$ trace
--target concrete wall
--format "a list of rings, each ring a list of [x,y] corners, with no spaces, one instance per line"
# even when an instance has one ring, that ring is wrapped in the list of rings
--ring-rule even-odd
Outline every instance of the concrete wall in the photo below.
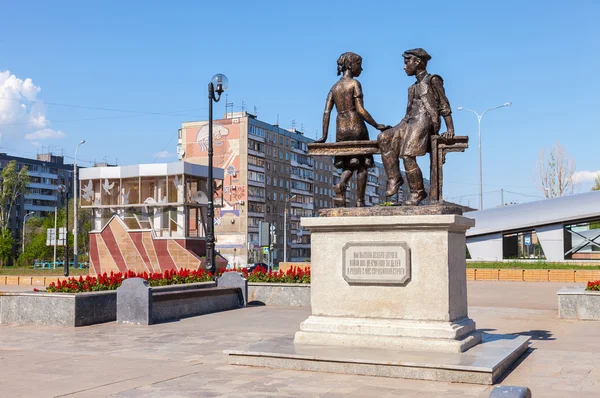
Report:
[[[494,234],[484,235],[466,238],[467,246],[472,260],[493,261],[502,261],[503,258],[502,233],[496,233]]]
[[[571,287],[569,288],[564,288],[558,291],[559,311],[559,318],[567,319],[590,320],[600,320],[600,292],[594,291],[585,291],[584,288],[577,288]]]
[[[96,292],[72,294],[54,293],[0,293],[0,324],[14,324],[18,325],[31,324],[54,326],[82,326],[112,321],[116,320],[117,300],[115,291]]]
[[[564,256],[564,235],[563,224],[559,223],[535,228],[535,231],[542,247],[545,256],[547,261],[558,262],[565,261]]]
[[[284,306],[311,306],[310,284],[297,284],[275,283],[250,283],[248,286],[248,304],[253,305]]]

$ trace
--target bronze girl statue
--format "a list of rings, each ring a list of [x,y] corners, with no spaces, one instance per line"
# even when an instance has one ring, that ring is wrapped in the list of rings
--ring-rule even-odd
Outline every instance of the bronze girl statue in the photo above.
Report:
[[[337,111],[336,126],[336,142],[348,141],[369,140],[369,136],[365,121],[380,131],[385,130],[388,126],[377,124],[364,107],[362,88],[360,82],[354,78],[360,76],[362,69],[362,57],[352,52],[346,52],[341,55],[337,62],[337,74],[342,76],[339,81],[334,84],[327,97],[322,126],[323,136],[315,143],[324,143],[327,138],[331,111],[335,105]],[[365,207],[365,193],[369,168],[374,167],[374,161],[372,155],[358,155],[354,156],[335,156],[334,167],[342,169],[340,182],[334,186],[335,193],[334,204],[338,207],[344,207],[347,184],[355,170],[357,174],[357,207]]]

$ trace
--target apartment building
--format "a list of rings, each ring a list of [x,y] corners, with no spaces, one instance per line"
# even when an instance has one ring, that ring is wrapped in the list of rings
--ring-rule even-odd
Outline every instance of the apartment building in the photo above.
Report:
[[[259,222],[264,221],[274,224],[276,237],[272,254],[275,263],[283,262],[284,234],[287,241],[287,261],[310,261],[310,232],[301,228],[300,218],[314,216],[319,209],[333,207],[333,185],[339,182],[340,173],[333,165],[333,157],[308,157],[307,144],[314,141],[295,129],[286,129],[259,120],[253,115],[246,112],[229,114],[213,123],[214,166],[225,169],[225,179],[216,188],[215,232],[217,241],[216,246],[220,253],[235,265],[264,261],[266,257],[262,248],[258,246]],[[178,151],[180,159],[187,162],[206,165],[208,156],[208,122],[204,121],[184,122],[179,132]],[[375,206],[384,200],[386,178],[381,163],[369,171],[366,203]],[[356,204],[356,178],[350,181],[347,197],[349,205]]]
[[[69,197],[72,197],[73,164],[64,164],[64,157],[51,154],[38,154],[35,159],[12,156],[0,152],[0,169],[4,168],[10,161],[16,161],[18,170],[27,165],[31,180],[26,194],[20,197],[13,208],[8,227],[13,231],[14,236],[19,239],[22,234],[24,216],[32,212],[34,216],[43,217],[54,212],[56,207],[61,208],[66,203],[57,190],[59,184],[64,184],[69,190]]]

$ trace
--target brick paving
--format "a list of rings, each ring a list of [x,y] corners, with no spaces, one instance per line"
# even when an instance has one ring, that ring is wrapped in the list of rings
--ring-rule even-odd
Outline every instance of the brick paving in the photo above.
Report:
[[[17,326],[0,326],[0,397],[104,397],[379,397],[487,397],[493,387],[477,385],[357,376],[230,366],[221,351],[271,337],[293,334],[309,313],[309,308],[251,307],[244,309],[202,316],[151,326],[126,326],[113,323],[77,328]],[[513,282],[469,282],[470,315],[481,329],[495,332],[524,334],[533,336],[532,346],[516,367],[500,383],[504,385],[526,385],[532,389],[534,397],[600,397],[600,323],[557,319],[556,291],[565,284]]]

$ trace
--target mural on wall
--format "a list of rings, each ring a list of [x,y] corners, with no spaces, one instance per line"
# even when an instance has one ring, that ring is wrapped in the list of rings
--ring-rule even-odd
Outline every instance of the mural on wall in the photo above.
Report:
[[[247,191],[245,183],[239,178],[240,162],[240,125],[231,123],[231,119],[213,123],[213,158],[214,166],[225,170],[224,180],[217,182],[215,189],[215,203],[221,204],[215,210],[215,217],[220,221],[225,216],[240,218],[239,202],[247,200]],[[186,159],[195,158],[208,158],[208,122],[198,127],[188,127],[185,134],[186,138],[185,149]]]

